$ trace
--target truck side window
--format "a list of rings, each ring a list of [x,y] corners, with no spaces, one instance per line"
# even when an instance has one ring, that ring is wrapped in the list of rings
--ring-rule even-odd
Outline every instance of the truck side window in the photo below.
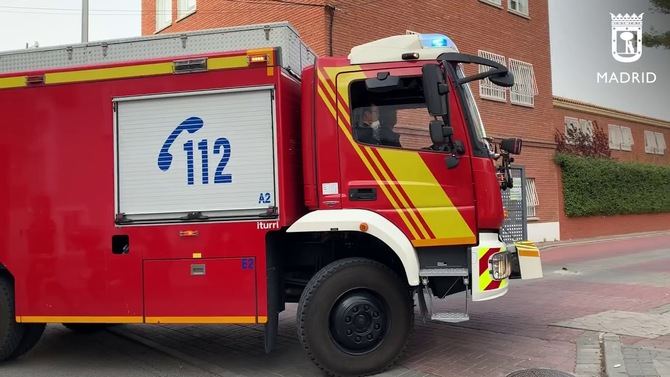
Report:
[[[366,89],[364,80],[355,81],[350,85],[352,110],[351,115],[353,138],[362,144],[409,149],[426,149],[432,146],[428,128],[431,118],[427,112],[420,83],[420,77],[408,77],[402,79],[400,88],[381,93],[371,92]]]

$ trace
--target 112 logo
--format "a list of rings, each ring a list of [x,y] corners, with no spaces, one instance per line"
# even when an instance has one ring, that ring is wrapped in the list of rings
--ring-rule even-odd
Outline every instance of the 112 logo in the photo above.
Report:
[[[173,130],[163,144],[158,156],[157,161],[158,166],[161,171],[166,171],[171,167],[173,156],[170,149],[179,135],[185,131],[189,134],[194,134],[204,126],[203,120],[198,117],[189,117]],[[216,139],[213,143],[212,155],[222,155],[215,169],[213,183],[232,183],[232,174],[223,172],[231,157],[231,147],[229,139],[221,137]],[[209,143],[207,139],[201,139],[197,145],[197,149],[201,152],[202,172],[202,184],[209,184]],[[186,154],[187,185],[194,185],[194,140],[188,140],[183,145],[183,149]]]

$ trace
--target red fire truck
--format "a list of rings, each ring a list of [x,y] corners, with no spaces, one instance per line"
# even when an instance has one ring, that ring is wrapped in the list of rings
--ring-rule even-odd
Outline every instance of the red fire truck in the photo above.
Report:
[[[1,185],[0,226],[4,233],[0,250],[0,360],[19,357],[35,346],[47,323],[61,323],[73,330],[89,330],[113,324],[264,324],[266,350],[271,350],[277,334],[278,315],[288,303],[297,303],[297,334],[310,358],[326,372],[336,375],[359,375],[380,371],[392,364],[404,348],[414,320],[414,301],[424,317],[445,322],[468,320],[467,310],[433,312],[431,302],[465,291],[465,303],[498,298],[507,292],[510,275],[541,276],[539,253],[532,244],[505,245],[498,234],[504,219],[500,188],[510,185],[510,155],[520,153],[520,139],[505,139],[494,144],[486,135],[468,82],[484,79],[509,88],[514,79],[504,66],[489,60],[460,53],[445,35],[399,35],[354,47],[348,57],[315,57],[288,23],[278,23],[12,52],[0,54],[0,108],[5,136],[0,140],[5,172]],[[463,66],[485,67],[467,77]]]

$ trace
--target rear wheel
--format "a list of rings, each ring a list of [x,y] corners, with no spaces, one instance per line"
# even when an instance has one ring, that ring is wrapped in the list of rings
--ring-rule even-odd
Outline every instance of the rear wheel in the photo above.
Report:
[[[112,326],[111,324],[93,323],[63,323],[62,325],[72,331],[78,333],[86,334],[87,333],[93,333],[101,331],[107,328]]]
[[[25,331],[25,327],[15,321],[14,288],[13,284],[10,279],[0,276],[0,361],[9,360],[18,348]]]
[[[18,358],[28,352],[37,344],[41,337],[45,329],[46,325],[44,324],[34,324],[23,324],[24,329],[24,333],[22,338],[14,352],[10,355],[10,359]]]
[[[305,349],[314,362],[330,375],[347,376],[365,375],[380,372],[392,365],[400,355],[405,346],[413,324],[413,307],[408,286],[389,268],[372,260],[360,258],[348,258],[331,263],[316,274],[307,285],[301,297],[297,315],[298,325],[298,336]]]

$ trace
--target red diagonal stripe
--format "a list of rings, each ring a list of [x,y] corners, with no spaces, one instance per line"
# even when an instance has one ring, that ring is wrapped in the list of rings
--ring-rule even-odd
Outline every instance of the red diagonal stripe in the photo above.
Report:
[[[488,262],[490,257],[494,254],[498,252],[499,252],[500,248],[490,248],[479,260],[479,275],[480,275],[487,270],[488,270]]]
[[[491,290],[499,288],[500,285],[502,281],[500,280],[493,280],[485,289],[485,291]]]

